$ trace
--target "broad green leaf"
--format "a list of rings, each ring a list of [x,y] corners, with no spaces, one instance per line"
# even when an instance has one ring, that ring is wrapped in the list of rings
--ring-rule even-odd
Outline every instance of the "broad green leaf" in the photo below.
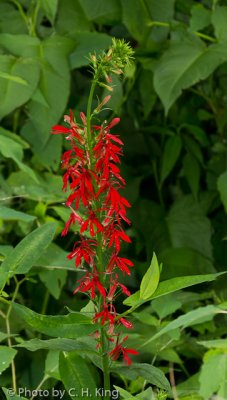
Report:
[[[58,0],[41,0],[41,9],[43,10],[44,14],[49,20],[53,25],[55,18],[57,10],[58,4]]]
[[[157,64],[154,76],[154,87],[164,106],[166,115],[172,105],[181,94],[183,90],[193,85],[199,81],[206,78],[220,65],[227,60],[227,47],[225,42],[209,45],[208,47],[200,40],[193,36],[191,39],[185,39],[180,42],[172,42],[168,50],[164,54],[161,59]]]
[[[211,396],[219,391],[219,389],[223,390],[225,393],[222,394],[223,398],[225,398],[227,394],[226,390],[226,386],[224,387],[226,381],[227,375],[227,355],[214,352],[211,349],[205,356],[200,375],[199,379],[200,383],[200,388],[199,393],[204,397],[202,398],[207,399]]]
[[[145,301],[150,301],[151,300],[165,295],[194,285],[206,282],[210,282],[214,280],[219,276],[223,274],[218,273],[216,274],[201,275],[187,276],[179,277],[160,282],[159,286],[153,295],[148,299]],[[133,307],[137,307],[146,302],[140,299],[140,295],[139,291],[128,297],[124,302],[124,304]]]
[[[87,388],[89,392],[88,396],[94,398],[96,393],[97,385],[86,361],[77,354],[71,353],[61,352],[59,359],[59,368],[61,379],[64,385],[65,389],[69,391],[70,396],[73,400],[75,397],[79,400],[81,400],[84,398]],[[72,392],[72,385],[72,381],[74,390]]]
[[[227,212],[227,172],[223,172],[219,177],[217,181],[217,185],[219,193],[226,212]]]
[[[44,249],[49,245],[52,240],[55,233],[56,228],[56,224],[45,224],[32,232],[23,239],[12,251],[6,258],[1,265],[0,286],[3,289],[8,279],[12,277],[15,274],[23,274],[27,273],[34,264],[36,260],[40,257],[40,251]]]
[[[33,180],[37,182],[36,174],[34,172],[31,168],[22,162],[23,154],[23,146],[12,138],[4,136],[5,135],[0,135],[0,152],[5,158],[9,158],[15,161],[15,162],[21,170],[27,173]]]
[[[166,219],[171,239],[172,246],[176,248],[187,247],[193,249],[208,258],[212,259],[211,233],[212,233],[210,220],[205,216],[203,210],[194,199],[190,196],[184,196],[174,203],[170,210],[167,218]]]
[[[143,343],[141,347],[145,346],[149,343],[155,340],[161,336],[174,330],[178,328],[182,328],[183,329],[189,326],[193,326],[194,325],[202,322],[209,321],[216,315],[222,312],[222,310],[218,307],[213,305],[209,305],[204,307],[199,307],[199,308],[191,311],[179,317],[172,321],[147,341]]]
[[[28,340],[16,345],[16,346],[13,347],[18,347],[25,348],[30,351],[36,351],[42,349],[46,349],[56,351],[67,351],[65,352],[77,351],[81,354],[94,353],[92,354],[100,355],[95,350],[95,346],[92,346],[79,340],[75,340],[67,338],[59,338],[46,340],[42,340],[37,338],[29,340]]]
[[[122,399],[131,400],[138,398],[134,396],[124,389],[119,387],[119,386],[114,385],[114,388],[117,390],[120,395]]]
[[[2,206],[0,204],[0,219],[7,220],[15,221],[19,221],[30,222],[35,220],[36,218],[36,217],[13,209],[8,207]]]
[[[8,368],[17,353],[17,351],[16,350],[9,347],[0,345],[0,373],[1,373]]]
[[[142,101],[144,117],[147,118],[153,107],[155,103],[155,101],[157,97],[155,91],[154,92],[153,82],[151,78],[151,71],[148,71],[144,69],[141,73],[140,75],[139,86],[140,96]]]
[[[160,319],[162,319],[171,314],[172,314],[182,306],[182,304],[177,298],[176,300],[175,296],[171,293],[164,297],[160,297],[152,301],[152,308],[158,315]]]
[[[74,51],[70,55],[70,63],[71,69],[78,68],[89,64],[89,54],[94,52],[98,55],[103,51],[107,49],[111,44],[111,37],[107,34],[95,32],[78,32],[75,36],[76,46]]]
[[[3,391],[6,396],[6,400],[26,400],[28,399],[20,395],[15,394],[14,390],[13,389],[9,389],[2,387]]]
[[[27,27],[23,18],[18,10],[13,3],[6,2],[1,1],[0,4],[0,32],[6,32],[10,33],[15,34],[27,33]]]
[[[38,88],[41,94],[46,99],[47,106],[37,100],[37,96],[31,99],[27,105],[28,114],[30,118],[22,129],[22,135],[33,147],[35,154],[40,162],[47,166],[54,165],[60,161],[60,156],[59,145],[56,150],[57,155],[50,152],[49,148],[47,152],[45,145],[48,146],[48,142],[52,143],[54,139],[50,134],[51,127],[58,122],[66,107],[70,90],[70,75],[68,57],[75,45],[74,41],[66,37],[54,35],[42,41],[40,45],[39,61],[40,69],[40,78]],[[61,140],[59,135],[59,139],[55,138],[60,144]]]
[[[59,4],[56,21],[55,28],[58,33],[59,34],[63,35],[67,34],[71,38],[71,34],[75,35],[75,33],[85,31],[90,31],[92,27],[92,23],[88,21],[88,20],[81,5],[80,4],[79,0],[64,0],[64,2],[60,1]]]
[[[120,20],[120,7],[119,3],[115,0],[110,0],[107,2],[103,2],[103,0],[96,0],[95,2],[92,0],[79,0],[79,2],[86,16],[89,21],[93,21],[99,23],[104,23],[107,25],[117,21]]]
[[[131,380],[135,380],[139,377],[140,377],[144,378],[147,382],[158,387],[159,388],[163,389],[170,393],[171,391],[169,383],[164,374],[161,370],[149,364],[141,363],[142,364],[137,363],[133,363],[131,367],[130,368],[124,365],[115,362],[110,370],[120,375],[122,375],[126,378]]]
[[[71,270],[76,271],[75,267],[75,263],[74,260],[68,260],[67,258],[68,252],[64,251],[64,250],[54,243],[51,243],[49,247],[43,251],[43,252],[42,256],[38,259],[36,263],[37,267],[42,267],[42,270],[48,270],[52,271],[52,274],[54,274],[53,269],[59,270]]]
[[[227,350],[227,339],[215,339],[213,340],[208,340],[198,341],[199,344],[202,345],[207,348],[225,349]]]
[[[159,265],[155,253],[153,253],[153,255],[150,266],[146,272],[141,282],[140,289],[140,296],[141,300],[145,300],[150,297],[151,297],[157,288],[159,282],[160,276]]]
[[[219,41],[227,39],[227,27],[226,23],[227,15],[227,7],[225,6],[217,6],[213,12],[212,15],[211,20],[214,27],[215,35]]]
[[[199,384],[199,373],[196,373],[188,378],[187,380],[180,383],[176,386],[177,392],[180,397],[180,400],[182,397],[182,400],[192,400],[192,396],[193,396],[193,400],[205,400],[198,395],[200,385]]]
[[[162,271],[162,280],[166,280],[176,276],[183,276],[198,275],[214,273],[216,272],[214,267],[211,261],[197,251],[186,247],[178,248],[174,248],[170,247],[159,254],[159,260],[163,263],[164,267]]]
[[[182,144],[181,140],[179,136],[171,136],[167,141],[165,145],[162,162],[161,175],[161,184],[163,183],[166,178],[172,170],[180,154],[182,146]]]
[[[4,55],[0,54],[0,69],[3,74],[8,74],[18,78],[26,82],[26,84],[21,84],[21,82],[4,78],[0,76],[0,119],[16,109],[28,101],[31,97],[38,83],[39,77],[39,64],[30,58],[17,58],[10,55]]]
[[[187,180],[190,188],[195,199],[197,199],[199,187],[200,179],[200,167],[198,162],[194,157],[189,154],[187,154],[184,158],[183,163],[184,169],[184,173]]]
[[[43,271],[39,272],[39,277],[40,279],[44,284],[55,299],[59,299],[61,292],[62,289],[66,281],[67,275],[67,270],[65,269],[60,269],[50,270],[44,269]]]
[[[150,29],[147,25],[149,21],[149,15],[148,10],[144,7],[142,2],[135,0],[121,0],[122,14],[122,22],[127,28],[130,33],[133,37],[135,39],[141,42]]]
[[[38,57],[40,49],[40,40],[36,37],[28,35],[19,34],[15,35],[6,33],[1,33],[0,36],[0,45],[8,52],[14,55],[14,56],[23,57]]]
[[[8,338],[9,337],[13,336],[14,335],[10,335],[6,334],[8,333],[0,332],[0,342]]]
[[[71,313],[67,315],[59,316],[55,316],[43,315],[39,314],[24,306],[14,303],[13,308],[19,318],[20,318],[32,329],[45,334],[49,336],[56,337],[70,338],[72,339],[84,336],[86,336],[91,333],[96,329],[92,323],[91,318],[79,313]]]
[[[196,4],[192,6],[191,11],[190,26],[190,30],[193,32],[199,31],[210,25],[211,21],[211,11],[202,4]]]
[[[4,127],[0,127],[0,135],[11,139],[15,142],[16,142],[24,149],[29,149],[30,147],[28,143],[19,136],[19,135],[12,132],[8,130],[3,128]]]

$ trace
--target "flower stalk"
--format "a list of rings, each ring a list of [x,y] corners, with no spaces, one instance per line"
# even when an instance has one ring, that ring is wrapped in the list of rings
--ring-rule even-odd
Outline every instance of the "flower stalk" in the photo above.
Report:
[[[70,143],[70,149],[62,155],[62,166],[66,171],[63,177],[63,191],[70,187],[70,193],[65,205],[71,209],[70,217],[61,234],[66,236],[72,224],[77,224],[80,229],[80,237],[76,242],[72,251],[68,256],[69,259],[74,259],[76,268],[81,267],[85,273],[79,281],[74,293],[80,292],[88,295],[89,299],[93,302],[95,310],[93,321],[97,327],[94,335],[102,358],[103,372],[104,400],[110,400],[110,362],[122,356],[125,364],[130,365],[131,361],[129,355],[139,354],[136,350],[127,348],[126,343],[128,336],[123,337],[118,328],[122,325],[128,329],[132,328],[132,324],[124,318],[118,315],[115,307],[114,300],[119,293],[129,296],[130,292],[119,280],[118,271],[130,276],[133,263],[129,260],[120,256],[121,242],[131,243],[131,238],[124,232],[123,224],[131,224],[126,215],[129,203],[119,192],[126,184],[120,173],[119,165],[122,154],[123,141],[110,131],[120,122],[120,118],[115,118],[109,123],[105,121],[99,125],[94,125],[94,120],[111,97],[107,95],[92,113],[92,106],[96,85],[102,86],[112,92],[111,79],[111,74],[122,74],[132,58],[132,50],[128,44],[121,40],[114,39],[111,48],[100,56],[94,55],[90,56],[93,78],[88,101],[86,114],[80,113],[80,122],[76,121],[72,112],[64,117],[68,127],[57,125],[52,128],[52,134],[64,134]],[[79,213],[79,209],[83,212],[83,216]]]

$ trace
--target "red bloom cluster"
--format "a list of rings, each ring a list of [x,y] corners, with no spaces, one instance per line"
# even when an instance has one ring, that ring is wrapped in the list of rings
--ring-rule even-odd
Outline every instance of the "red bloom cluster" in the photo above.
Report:
[[[118,136],[110,133],[110,129],[119,123],[120,118],[114,118],[110,123],[92,127],[90,141],[88,136],[86,116],[81,112],[82,125],[77,124],[71,111],[69,116],[65,116],[65,121],[69,124],[68,128],[58,125],[52,128],[52,134],[64,134],[71,145],[71,149],[66,151],[62,157],[62,166],[66,171],[63,177],[63,190],[70,188],[71,192],[65,204],[72,210],[70,216],[61,235],[66,235],[72,224],[79,224],[81,239],[75,243],[73,250],[68,256],[69,259],[75,259],[75,267],[83,267],[86,271],[74,293],[80,292],[87,293],[96,306],[96,313],[93,319],[94,323],[99,323],[103,326],[107,326],[107,336],[110,342],[116,341],[114,349],[108,353],[114,361],[122,354],[126,365],[131,363],[128,354],[138,354],[135,350],[124,348],[122,345],[126,338],[120,344],[119,339],[119,333],[115,333],[115,326],[122,324],[127,328],[132,328],[132,324],[125,319],[118,317],[113,302],[120,289],[124,295],[129,296],[130,292],[125,286],[118,281],[118,275],[116,271],[119,270],[128,275],[133,264],[130,260],[119,256],[122,241],[130,243],[132,239],[123,231],[122,222],[130,223],[126,215],[126,209],[131,205],[119,192],[125,185],[125,181],[120,174],[120,170],[116,164],[119,164],[122,153],[122,142]],[[78,211],[79,207],[83,207],[83,216]],[[103,105],[110,99],[108,95],[108,99],[104,99]],[[100,261],[100,253],[105,265]]]

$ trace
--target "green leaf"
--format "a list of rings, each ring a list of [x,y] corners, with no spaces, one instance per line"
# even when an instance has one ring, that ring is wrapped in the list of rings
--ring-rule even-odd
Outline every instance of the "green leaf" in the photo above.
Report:
[[[227,60],[227,47],[225,42],[210,45],[209,47],[206,47],[202,41],[194,37],[190,39],[185,39],[178,43],[172,42],[168,50],[164,54],[161,59],[157,64],[154,76],[154,87],[164,106],[166,115],[172,105],[181,94],[183,89],[185,89],[193,85],[199,81],[206,78],[220,65]]]
[[[189,312],[184,315],[182,315],[171,322],[163,328],[157,333],[144,343],[143,343],[141,347],[145,346],[149,343],[155,340],[161,336],[174,330],[178,328],[182,328],[183,329],[187,327],[192,326],[199,323],[209,321],[216,315],[222,312],[222,310],[218,307],[213,305],[209,305],[207,306],[198,308]]]
[[[108,2],[103,2],[103,0],[96,0],[95,2],[92,0],[79,0],[79,2],[86,16],[89,21],[93,21],[97,23],[103,23],[107,25],[120,20],[120,6],[117,0],[108,0]]]
[[[39,314],[35,312],[24,306],[14,303],[13,308],[16,312],[17,316],[19,317],[32,329],[45,334],[49,336],[56,337],[70,338],[74,339],[82,336],[86,336],[91,333],[96,329],[92,323],[92,319],[79,313],[71,313],[67,315],[59,316],[48,316]]]
[[[63,35],[67,34],[71,38],[71,34],[75,35],[75,33],[85,31],[90,31],[93,25],[88,20],[78,0],[64,0],[64,2],[60,1],[59,4],[56,21],[55,26],[56,31],[60,34]]]
[[[210,221],[204,214],[203,210],[194,199],[190,196],[184,196],[175,202],[171,208],[168,217],[166,218],[169,232],[170,233],[172,246],[176,248],[187,247],[193,249],[208,258],[212,259],[211,232],[211,226]]]
[[[139,291],[135,293],[126,299],[123,303],[128,306],[137,307],[145,302],[165,295],[194,285],[206,282],[210,282],[214,280],[223,273],[218,273],[216,274],[201,275],[187,276],[179,277],[160,282],[159,286],[153,295],[148,299],[146,301],[140,300],[140,295]]]
[[[42,11],[43,9],[44,14],[49,20],[53,25],[55,18],[57,10],[58,4],[58,0],[41,0],[41,4],[40,4]]]
[[[19,395],[16,395],[13,389],[9,389],[2,387],[3,391],[6,396],[6,400],[26,400],[28,399]]]
[[[17,351],[16,350],[6,346],[2,346],[1,344],[0,349],[0,373],[1,373],[8,368],[17,353]]]
[[[158,315],[160,319],[162,319],[171,314],[172,314],[182,306],[182,304],[177,298],[176,300],[175,296],[171,293],[164,297],[160,297],[152,301],[152,308]]]
[[[39,277],[49,291],[55,299],[59,299],[61,292],[62,289],[66,281],[67,275],[67,271],[63,269],[57,270],[44,270],[40,272],[39,273]]]
[[[153,253],[153,255],[150,266],[143,277],[140,287],[140,296],[141,300],[145,300],[150,297],[154,293],[157,288],[159,282],[160,276],[159,265],[155,253]]]
[[[23,274],[27,273],[34,264],[36,260],[40,257],[40,249],[45,249],[49,245],[53,238],[56,228],[56,224],[45,224],[32,232],[21,241],[12,251],[6,258],[3,262],[1,266],[0,287],[2,290],[8,280],[15,274]]]
[[[119,375],[123,375],[126,379],[135,380],[139,377],[140,377],[144,378],[147,382],[160,388],[165,390],[170,393],[171,389],[169,383],[164,374],[161,370],[149,364],[141,363],[142,364],[137,363],[133,363],[131,367],[125,366],[119,363],[114,362],[111,371],[116,373]]]
[[[103,51],[107,49],[111,44],[111,37],[107,34],[95,32],[78,32],[75,36],[75,40],[77,44],[75,49],[70,55],[70,63],[71,69],[78,68],[89,64],[89,53],[96,53],[97,57]]]
[[[184,173],[188,182],[190,188],[195,199],[197,199],[199,187],[200,179],[200,167],[198,162],[194,157],[189,154],[187,154],[184,158],[183,163],[184,169]]]
[[[36,37],[28,35],[18,34],[15,35],[6,33],[1,33],[0,36],[0,44],[7,52],[11,53],[15,56],[22,57],[38,57],[40,49],[40,40]]]
[[[135,39],[141,42],[150,28],[147,25],[149,21],[149,17],[148,10],[144,7],[142,2],[135,0],[121,0],[122,14],[122,21],[123,23],[127,28],[130,33],[133,37]]]
[[[199,344],[204,346],[205,347],[209,349],[212,348],[227,350],[227,339],[217,339],[213,340],[198,341]]]
[[[53,141],[53,138],[50,134],[51,127],[57,123],[65,110],[70,91],[70,75],[68,57],[75,45],[74,41],[65,37],[54,35],[42,41],[40,45],[39,61],[40,67],[40,78],[38,88],[41,94],[45,100],[48,106],[37,100],[37,92],[35,98],[32,98],[27,105],[27,111],[30,118],[26,124],[22,127],[22,135],[28,142],[32,144],[34,151],[40,162],[42,162],[46,165],[50,164],[50,151],[46,154],[45,144],[48,147],[48,140]],[[52,157],[52,164],[55,164],[54,160]]]
[[[169,247],[159,255],[159,259],[165,267],[162,271],[162,280],[166,280],[176,276],[182,276],[199,275],[206,274],[215,273],[216,271],[211,261],[197,251],[185,247],[179,248],[175,248]]]
[[[25,164],[22,162],[23,154],[23,145],[12,139],[1,134],[0,138],[0,153],[6,158],[8,158],[13,159],[20,169],[21,170],[27,173],[33,180],[37,182],[37,179],[35,174],[33,170]]]
[[[226,213],[227,211],[227,171],[223,173],[218,177],[217,184],[218,190],[220,194],[221,200],[224,206]]]
[[[59,358],[59,369],[62,381],[66,390],[68,390],[71,398],[74,399],[76,394],[77,399],[79,400],[83,399],[87,389],[89,391],[87,397],[91,396],[94,398],[96,393],[97,385],[86,361],[77,354],[62,352]],[[70,390],[72,387],[72,381],[74,390]]]
[[[220,7],[222,6],[217,6],[213,12],[212,15],[211,20],[214,27],[215,36],[216,36],[219,41],[226,40],[227,38],[227,27],[226,23],[227,15],[227,8],[226,6]]]
[[[6,78],[7,75],[3,76],[5,77],[0,76],[0,119],[16,109],[28,101],[31,97],[38,83],[39,75],[39,64],[30,58],[18,58],[8,55],[0,55],[0,69],[3,74],[12,75],[13,79]],[[15,81],[15,76],[17,78]]]
[[[22,85],[28,85],[27,81],[23,79],[18,76],[14,76],[7,73],[1,72],[0,70],[0,78],[9,80],[13,82],[15,82]]]
[[[37,338],[29,340],[28,340],[14,346],[14,347],[18,347],[25,348],[30,351],[36,351],[42,349],[46,349],[54,351],[67,351],[65,352],[78,351],[81,355],[83,354],[87,354],[87,353],[99,355],[95,349],[95,344],[94,347],[83,342],[82,341],[65,338],[59,338],[46,340],[42,340]]]
[[[42,255],[36,263],[37,267],[44,267],[41,269],[47,270],[51,270],[53,275],[53,269],[59,270],[57,269],[64,270],[71,270],[76,271],[75,266],[75,261],[73,260],[68,260],[67,258],[68,252],[64,251],[64,250],[54,243],[51,243],[48,247],[48,248],[44,250]]]
[[[165,145],[162,162],[161,175],[161,184],[163,183],[166,178],[172,170],[178,159],[181,151],[182,145],[182,144],[181,140],[179,136],[171,136],[167,141]]]
[[[191,11],[190,25],[190,29],[192,32],[196,32],[201,30],[205,28],[206,26],[210,25],[211,21],[211,12],[209,9],[205,8],[203,4],[196,4],[192,6]]]
[[[0,205],[0,219],[7,220],[16,221],[31,222],[35,220],[36,218],[36,217],[7,207],[3,206]]]
[[[219,389],[224,390],[224,386],[226,381],[227,375],[227,358],[226,354],[221,354],[211,350],[205,354],[205,358],[202,367],[199,379],[200,383],[200,388],[199,393],[204,397],[202,398],[207,399],[215,393],[217,393]],[[226,389],[222,395],[224,399],[227,394]]]

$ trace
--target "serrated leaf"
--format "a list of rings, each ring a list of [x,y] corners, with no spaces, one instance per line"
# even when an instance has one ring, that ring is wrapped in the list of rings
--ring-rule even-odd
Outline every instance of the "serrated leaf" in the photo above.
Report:
[[[227,354],[217,354],[215,353],[210,355],[207,359],[205,357],[202,367],[199,379],[200,383],[200,388],[199,392],[205,400],[207,399],[219,390],[220,387],[227,378]]]
[[[56,228],[55,224],[50,223],[42,226],[33,231],[28,235],[14,248],[10,254],[6,257],[1,266],[0,287],[3,289],[8,279],[10,279],[13,275],[18,274],[23,274],[27,273],[34,264],[36,260],[40,257],[40,249],[45,249],[51,242],[54,236]]]
[[[180,154],[182,146],[182,144],[181,140],[179,136],[171,136],[167,141],[165,145],[162,162],[161,175],[161,184],[162,184],[172,170]]]
[[[77,354],[62,352],[59,358],[59,369],[62,381],[66,390],[68,390],[71,398],[74,399],[76,394],[77,400],[82,400],[88,389],[88,393],[87,397],[95,397],[97,386],[93,376],[85,360],[78,355]],[[72,388],[72,381],[74,390],[73,393],[69,390]]]
[[[16,350],[6,346],[2,346],[1,344],[0,349],[0,373],[1,373],[8,368],[17,353],[17,351]]]
[[[13,303],[13,307],[18,317],[22,319],[30,328],[34,330],[45,334],[49,336],[56,337],[70,338],[73,339],[84,336],[86,336],[91,333],[96,329],[92,323],[92,319],[80,313],[71,313],[66,315],[60,316],[42,315],[37,313],[26,307],[16,303]]]
[[[160,273],[159,266],[155,253],[153,253],[153,255],[150,266],[143,277],[140,287],[140,296],[141,300],[146,300],[147,298],[151,297],[157,288],[159,281],[160,277]]]

